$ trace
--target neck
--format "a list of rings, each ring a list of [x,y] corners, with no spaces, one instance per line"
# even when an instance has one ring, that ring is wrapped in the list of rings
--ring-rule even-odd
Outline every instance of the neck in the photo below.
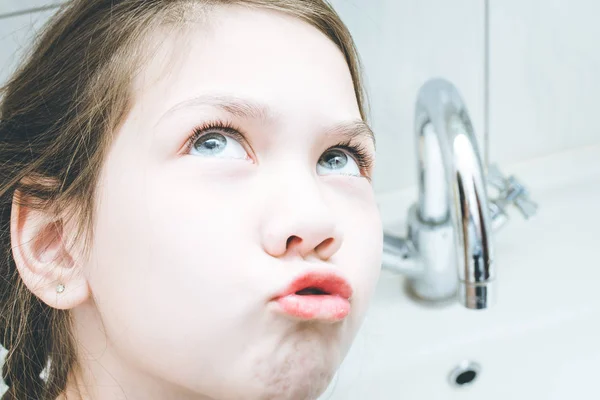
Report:
[[[72,372],[68,377],[67,384],[65,390],[56,400],[87,400],[92,398],[87,391],[85,386],[76,373]]]
[[[118,350],[113,347],[104,330],[95,306],[88,304],[72,310],[74,333],[76,339],[78,359],[77,365],[69,375],[65,391],[57,400],[162,400],[166,399],[195,400],[212,400],[208,398],[192,393],[150,374],[119,356]]]

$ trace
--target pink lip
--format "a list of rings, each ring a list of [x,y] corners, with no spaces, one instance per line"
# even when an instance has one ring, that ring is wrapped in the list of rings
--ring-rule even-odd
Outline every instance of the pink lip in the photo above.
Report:
[[[344,319],[350,312],[350,300],[353,291],[351,286],[346,279],[332,272],[320,271],[312,271],[298,277],[293,281],[273,299],[279,310],[285,314],[304,320],[320,320],[334,322]],[[300,291],[309,288],[318,289],[326,294],[296,294]]]

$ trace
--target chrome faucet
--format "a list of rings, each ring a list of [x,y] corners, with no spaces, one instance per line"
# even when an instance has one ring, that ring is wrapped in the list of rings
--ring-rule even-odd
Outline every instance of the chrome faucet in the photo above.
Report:
[[[504,178],[498,168],[493,166],[485,173],[471,122],[465,105],[457,90],[451,83],[441,79],[427,81],[418,92],[415,117],[415,126],[418,160],[418,202],[409,209],[407,238],[400,238],[385,232],[384,241],[383,268],[407,275],[410,291],[418,298],[432,302],[445,301],[458,297],[461,304],[470,309],[486,309],[492,303],[495,296],[495,285],[496,271],[492,233],[507,222],[508,218],[505,208],[510,204],[515,204],[526,218],[533,216],[538,206],[529,200],[527,191],[515,177]],[[499,191],[497,198],[490,200],[487,193],[488,183]]]

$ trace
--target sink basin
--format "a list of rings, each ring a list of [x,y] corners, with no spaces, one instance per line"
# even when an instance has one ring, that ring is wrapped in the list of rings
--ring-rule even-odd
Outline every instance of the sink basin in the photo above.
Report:
[[[494,236],[498,269],[497,301],[492,309],[481,311],[467,310],[455,303],[437,306],[420,304],[409,298],[403,289],[405,278],[386,271],[382,273],[375,296],[364,324],[351,350],[331,385],[320,400],[459,399],[478,399],[494,400],[600,398],[600,386],[596,381],[600,363],[600,228],[600,146],[573,150],[502,168],[508,173],[513,173],[530,188],[532,199],[541,204],[538,214],[527,222],[515,213],[508,224]],[[381,199],[380,209],[390,231],[404,233],[404,221],[399,219],[416,196],[412,189]],[[479,368],[469,369],[469,361]]]

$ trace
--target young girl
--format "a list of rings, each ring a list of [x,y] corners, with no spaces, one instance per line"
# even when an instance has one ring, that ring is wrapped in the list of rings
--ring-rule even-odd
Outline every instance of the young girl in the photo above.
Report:
[[[2,400],[80,399],[187,400],[316,399],[326,388],[350,346],[365,313],[379,273],[382,244],[382,227],[371,184],[375,154],[373,134],[366,123],[357,56],[349,32],[325,0],[77,0],[67,3],[50,22],[30,55],[4,88],[0,112],[0,245],[5,254],[0,260],[0,342],[8,351],[2,374],[8,388]]]

